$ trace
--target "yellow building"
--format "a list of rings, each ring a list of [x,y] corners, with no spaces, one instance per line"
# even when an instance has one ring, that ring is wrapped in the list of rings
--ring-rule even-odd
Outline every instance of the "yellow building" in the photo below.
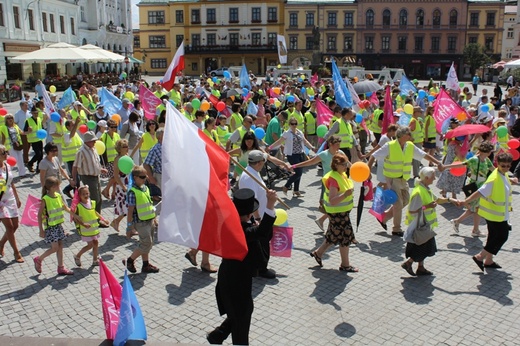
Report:
[[[467,31],[466,29],[467,44],[476,43],[482,45],[485,49],[485,53],[489,55],[494,61],[499,61],[502,49],[504,26],[504,17],[505,3],[497,0],[477,0],[473,1],[468,1],[467,22]]]

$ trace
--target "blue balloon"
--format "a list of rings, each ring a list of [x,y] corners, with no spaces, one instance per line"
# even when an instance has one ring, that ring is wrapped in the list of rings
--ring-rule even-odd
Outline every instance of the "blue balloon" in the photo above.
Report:
[[[224,71],[223,74],[225,78],[230,79],[231,79],[231,75],[229,71]]]
[[[55,112],[52,112],[50,116],[52,121],[55,122],[59,122],[61,119],[61,117],[59,113]]]
[[[392,205],[396,202],[398,198],[396,192],[391,189],[387,190],[384,190],[383,193],[385,204],[389,204]]]
[[[217,83],[218,78],[216,77],[212,77],[212,81],[215,83]]]
[[[252,129],[254,131],[256,128],[255,124],[254,126],[253,124],[251,127],[251,131]]]
[[[481,111],[484,112],[488,112],[489,110],[489,106],[487,104],[483,104],[485,105],[481,106]]]
[[[363,116],[360,114],[356,114],[355,121],[357,123],[361,123],[363,119]]]
[[[314,101],[314,96],[312,95],[310,95],[309,98],[310,101]]]
[[[431,102],[433,102],[435,99],[435,97],[431,95],[428,96],[428,101]]]
[[[265,136],[265,132],[263,128],[257,128],[254,130],[255,136],[258,138],[256,139],[262,140]]]
[[[289,95],[287,98],[287,102],[293,102],[295,101],[295,97],[293,95]]]
[[[469,159],[473,157],[474,155],[474,153],[472,152],[468,152],[467,156],[466,154],[466,159]]]
[[[368,97],[372,96],[373,93],[372,92],[368,92],[364,95],[366,95],[366,97]]]
[[[249,91],[249,89],[244,87],[242,90],[243,91],[243,95],[246,96],[248,95]]]
[[[43,129],[39,129],[36,133],[36,135],[38,139],[42,139],[42,140],[47,138],[47,131]]]
[[[423,90],[419,90],[418,93],[418,97],[421,98],[421,99],[426,97],[427,95],[425,91]]]

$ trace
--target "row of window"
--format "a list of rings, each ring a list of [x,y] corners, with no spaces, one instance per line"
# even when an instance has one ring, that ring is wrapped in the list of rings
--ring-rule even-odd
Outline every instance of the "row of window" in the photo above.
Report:
[[[209,33],[202,39],[200,34],[191,34],[191,46],[200,46],[233,45],[238,46],[240,43],[245,41],[254,46],[258,46],[263,44],[276,45],[277,33],[268,33],[267,37],[262,37],[261,33],[255,32],[245,35],[238,33],[230,33],[224,36],[218,35],[214,33]],[[166,36],[162,35],[153,35],[149,37],[149,48],[167,48],[166,43]],[[176,35],[176,46],[178,47],[184,39],[184,35]],[[139,48],[135,46],[135,39],[134,42],[134,47]],[[140,45],[140,40],[138,44]]]
[[[165,11],[148,11],[148,24],[165,24]],[[279,9],[276,7],[267,7],[267,22],[277,22],[278,18],[277,14]],[[214,8],[208,8],[206,11],[206,23],[217,23],[217,10]],[[240,19],[239,16],[239,7],[229,8],[229,23],[238,23]],[[251,10],[251,20],[254,24],[262,21],[261,12],[261,7],[253,7]],[[197,24],[201,23],[201,9],[191,9],[191,24]],[[184,24],[184,10],[176,10],[175,15],[175,20],[176,24]]]
[[[49,14],[43,11],[41,14],[42,26],[43,32],[47,32],[56,33],[54,14]],[[14,26],[17,30],[21,28],[21,14],[20,7],[16,6],[13,6],[13,12]],[[32,9],[27,9],[27,15],[29,30],[35,30],[35,22],[34,13]],[[60,15],[59,20],[60,34],[66,34],[66,30],[65,17]],[[3,5],[4,4],[0,3],[0,28],[5,26]],[[70,17],[70,26],[71,34],[74,35],[76,34],[75,21],[73,17]]]

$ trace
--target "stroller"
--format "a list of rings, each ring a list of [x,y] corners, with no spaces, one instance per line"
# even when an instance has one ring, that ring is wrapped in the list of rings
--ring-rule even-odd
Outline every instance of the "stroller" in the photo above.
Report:
[[[267,161],[264,167],[260,173],[265,183],[267,188],[273,188],[273,183],[277,180],[282,180],[287,179],[292,175],[289,171],[281,168],[275,164],[269,161]]]

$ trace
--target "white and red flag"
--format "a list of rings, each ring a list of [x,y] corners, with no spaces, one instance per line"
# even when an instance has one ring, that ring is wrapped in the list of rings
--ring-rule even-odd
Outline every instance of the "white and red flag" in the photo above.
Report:
[[[158,235],[159,241],[171,242],[204,251],[228,259],[243,260],[248,250],[238,213],[228,193],[229,155],[170,104],[166,104],[166,122],[162,148],[162,204]]]
[[[169,67],[164,76],[162,80],[162,86],[168,91],[172,89],[175,82],[175,78],[180,71],[184,70],[185,66],[184,55],[184,40],[178,48]]]

